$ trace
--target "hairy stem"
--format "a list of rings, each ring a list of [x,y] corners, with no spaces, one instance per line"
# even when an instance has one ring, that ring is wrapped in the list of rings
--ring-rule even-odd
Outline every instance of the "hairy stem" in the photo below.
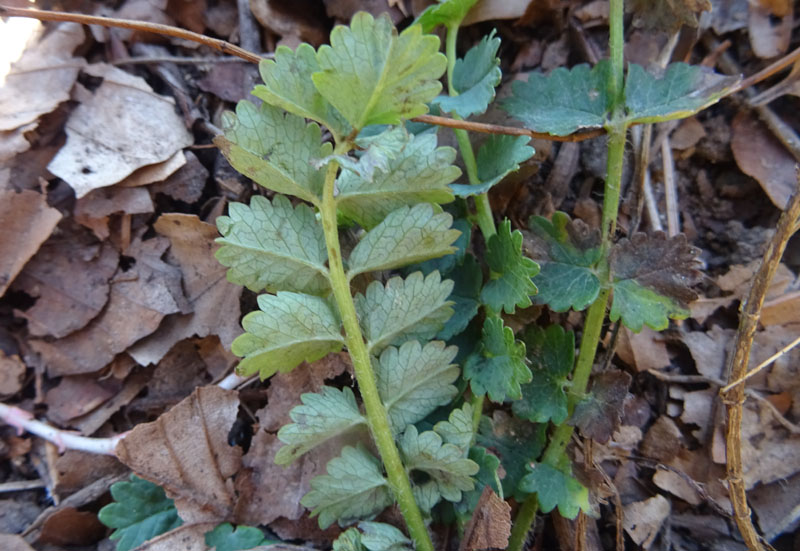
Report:
[[[508,551],[521,551],[524,547],[527,536],[533,524],[538,508],[538,502],[537,495],[533,494],[524,501],[518,512],[514,522],[509,540]]]
[[[339,240],[334,193],[334,185],[338,164],[332,161],[328,167],[325,180],[321,210],[321,215],[327,248],[332,289],[342,320],[346,335],[346,342],[365,409],[369,428],[386,470],[389,484],[407,525],[410,536],[414,541],[418,550],[433,551],[433,546],[421,513],[413,495],[410,481],[393,438],[386,409],[380,398],[368,351],[360,328],[348,280],[344,270]],[[346,153],[347,147],[337,146],[335,154]]]

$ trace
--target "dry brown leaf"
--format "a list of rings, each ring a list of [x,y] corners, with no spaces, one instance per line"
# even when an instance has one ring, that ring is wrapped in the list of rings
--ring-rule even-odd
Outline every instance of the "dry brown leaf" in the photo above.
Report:
[[[117,445],[116,454],[119,459],[142,477],[162,486],[175,501],[181,518],[188,523],[204,518],[218,522],[231,518],[236,499],[231,477],[239,470],[242,460],[241,448],[228,445],[228,434],[237,416],[239,402],[237,393],[212,386],[197,388],[192,394],[153,422],[138,425]]]
[[[110,236],[109,224],[109,216],[113,214],[131,214],[150,213],[154,211],[154,206],[148,190],[141,188],[127,188],[118,186],[96,189],[76,201],[74,212],[74,218],[80,224],[92,230],[98,239],[105,240]]]
[[[137,170],[117,185],[124,187],[137,187],[163,181],[186,164],[187,159],[183,151],[179,150],[164,162],[145,166]]]
[[[77,198],[82,197],[94,189],[116,184],[141,167],[165,161],[194,140],[175,111],[174,100],[154,93],[144,80],[111,66],[102,64],[87,67],[86,71],[94,76],[102,77],[103,81],[90,100],[78,106],[72,113],[66,124],[67,142],[48,166],[49,171],[67,182],[75,191]]]
[[[207,6],[206,0],[168,0],[166,10],[167,13],[183,27],[197,33],[203,33],[205,29],[204,17]]]
[[[0,547],[6,551],[34,551],[21,536],[10,534],[4,534],[0,533]]]
[[[488,484],[484,488],[474,512],[464,530],[464,534],[458,551],[477,551],[489,549],[506,549],[511,531],[511,509],[508,503],[496,494]]]
[[[635,543],[646,550],[651,546],[661,528],[665,519],[669,516],[671,509],[669,501],[661,495],[657,495],[645,501],[630,503],[624,507],[624,529]]]
[[[18,355],[6,355],[4,351],[0,348],[0,395],[11,395],[17,393],[22,387],[22,381],[26,370],[26,366],[20,359]]]
[[[150,186],[151,193],[161,193],[189,204],[196,202],[202,196],[209,173],[208,171],[192,152],[187,150],[184,155],[187,163],[184,165],[164,181]]]
[[[647,457],[663,463],[668,463],[677,455],[682,446],[682,438],[681,431],[672,419],[662,414],[648,430],[643,439],[640,450],[641,454]]]
[[[36,124],[34,123],[12,131],[0,131],[0,163],[5,163],[17,155],[30,149],[30,143],[25,139],[24,134],[29,131],[35,128]],[[8,182],[4,183],[0,177],[0,191],[8,189]],[[9,173],[6,178],[11,175]]]
[[[636,333],[624,326],[620,332],[617,351],[621,359],[641,372],[653,369],[662,369],[671,365],[671,360],[663,336],[648,327],[644,326],[640,332]]]
[[[15,312],[27,320],[30,334],[37,337],[50,336],[61,338],[84,327],[101,312],[108,300],[111,279],[118,267],[119,255],[109,243],[99,243],[79,227],[70,225],[58,234],[51,237],[25,267],[14,283],[14,288],[37,298],[36,304],[25,311]]]
[[[744,28],[747,26],[749,0],[715,0],[713,6],[709,19],[709,23],[716,33],[720,36],[727,33]]]
[[[772,413],[765,404],[748,401],[743,411],[741,443],[744,481],[747,489],[753,488],[758,484],[768,484],[791,476],[800,471],[800,435],[788,434],[786,430],[776,422]]]
[[[325,530],[320,529],[319,524],[316,518],[311,518],[309,514],[305,514],[296,520],[281,518],[270,524],[270,528],[281,540],[301,540],[321,544],[326,548],[330,547],[332,541],[336,539],[343,530],[335,523]]]
[[[132,551],[208,551],[208,547],[205,542],[205,534],[215,528],[220,522],[197,522],[199,523],[184,524],[175,529],[160,535],[152,539],[133,549]]]
[[[765,302],[762,307],[760,321],[764,326],[781,325],[792,323],[800,323],[800,291],[794,291],[780,296]]]
[[[52,233],[62,216],[59,211],[48,206],[45,196],[33,191],[23,191],[19,193],[8,190],[0,192],[0,221],[2,219],[3,235],[0,239],[0,296],[2,296],[23,267]]]
[[[525,15],[527,8],[533,2],[530,0],[479,0],[465,18],[462,25],[469,25],[490,20],[517,19]]]
[[[214,241],[218,235],[216,227],[202,222],[196,215],[166,214],[161,216],[154,225],[155,230],[168,239],[171,244],[168,258],[181,267],[183,274],[183,286],[192,310],[191,314],[178,315],[167,318],[158,333],[132,347],[129,353],[142,365],[158,362],[176,342],[196,335],[200,337],[218,335],[224,347],[229,347],[234,338],[242,332],[239,321],[240,313],[239,298],[243,288],[227,281],[225,268],[213,256],[219,246]]]
[[[184,340],[175,345],[161,360],[156,367],[148,384],[147,396],[136,402],[142,408],[142,401],[150,408],[157,407],[177,402],[185,396],[188,389],[192,389],[209,383],[208,377],[203,371],[203,363],[192,340]]]
[[[51,469],[51,474],[54,473],[53,491],[62,498],[83,489],[104,476],[121,475],[129,470],[113,456],[92,454],[75,450],[65,450],[67,451],[56,460],[54,469]]]
[[[86,546],[95,544],[106,535],[106,527],[98,519],[96,513],[88,511],[80,511],[73,507],[64,507],[52,514],[44,521],[38,541],[42,544],[52,544],[62,546]]]
[[[197,81],[197,86],[204,91],[213,94],[221,99],[234,103],[246,98],[249,94],[250,90],[245,88],[245,76],[249,68],[247,65],[239,63],[219,63],[214,65],[204,78]]]
[[[696,117],[692,117],[684,120],[675,130],[670,136],[670,145],[675,149],[683,150],[694,147],[701,139],[707,135],[703,124],[698,121]]]
[[[289,3],[272,0],[250,0],[250,8],[256,20],[265,28],[280,36],[294,35],[316,47],[328,40],[328,31],[324,24],[324,15],[322,7],[318,1],[298,0]],[[372,4],[379,3],[386,4],[386,0],[361,0],[358,5],[360,10],[369,11]],[[342,0],[337,0],[336,4],[350,4]],[[330,2],[325,1],[326,7]],[[349,17],[345,20],[349,21]]]
[[[796,529],[800,507],[800,472],[786,479],[767,485],[760,486],[748,492],[748,502],[753,508],[757,514],[758,524],[765,538],[770,541],[783,533]]]
[[[750,1],[749,7],[748,32],[753,53],[760,58],[767,59],[784,54],[789,48],[793,26],[793,10],[785,6],[785,0]]]
[[[99,407],[84,416],[72,420],[70,424],[76,428],[84,435],[92,435],[110,419],[112,415],[128,404],[146,387],[152,376],[152,369],[136,370],[126,379],[121,390]],[[127,355],[122,354],[116,358],[112,365],[118,362],[119,358],[124,358],[135,364]]]
[[[58,424],[63,425],[72,419],[86,414],[97,408],[114,395],[114,391],[106,385],[98,383],[96,377],[82,376],[68,376],[62,378],[58,385],[48,390],[45,396],[45,402],[48,406],[48,418]]]

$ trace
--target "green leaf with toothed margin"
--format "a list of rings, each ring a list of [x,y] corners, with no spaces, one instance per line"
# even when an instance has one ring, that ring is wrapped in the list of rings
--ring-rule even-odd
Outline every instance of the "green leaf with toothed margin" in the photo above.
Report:
[[[456,114],[463,118],[484,113],[495,96],[495,87],[500,83],[502,75],[499,65],[500,61],[497,54],[501,42],[493,28],[489,35],[484,37],[478,44],[470,49],[463,58],[457,59],[453,72],[453,87],[459,95],[453,96],[440,96],[431,103],[439,106],[442,111]]]
[[[428,33],[440,24],[448,27],[461,24],[460,23],[477,1],[478,0],[439,0],[440,3],[431,5],[422,12],[415,22],[423,27],[423,32]]]
[[[566,519],[574,519],[580,511],[589,512],[591,508],[588,499],[588,489],[571,475],[544,463],[536,463],[528,474],[520,481],[519,489],[524,492],[537,494],[540,509],[544,513],[549,513],[557,506],[560,514]]]
[[[507,219],[502,222],[495,235],[491,236],[488,241],[486,260],[490,270],[490,279],[485,285],[481,293],[481,301],[496,312],[514,313],[517,307],[524,308],[531,305],[531,295],[537,294],[537,288],[532,279],[539,271],[539,266],[532,260],[523,255],[522,250],[523,235],[518,229],[511,233],[511,222]]]
[[[535,150],[527,145],[530,139],[525,136],[491,135],[481,146],[477,154],[478,172],[478,177],[481,183],[476,185],[464,184],[451,184],[450,187],[456,196],[463,197],[473,196],[486,193],[493,187],[500,182],[509,174],[518,170],[521,163],[533,156]]]
[[[470,388],[475,395],[480,396],[487,394],[492,402],[501,403],[507,399],[517,399],[521,397],[521,384],[531,380],[531,372],[525,363],[525,344],[515,339],[513,332],[509,327],[504,327],[502,318],[490,316],[484,322],[481,342],[478,349],[466,359],[464,366],[464,378],[470,381]]]

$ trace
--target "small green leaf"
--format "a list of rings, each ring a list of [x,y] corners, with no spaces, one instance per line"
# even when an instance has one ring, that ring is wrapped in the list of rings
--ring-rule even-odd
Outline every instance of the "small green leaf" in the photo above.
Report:
[[[109,538],[117,541],[117,551],[128,551],[157,536],[178,527],[182,524],[172,500],[167,498],[162,488],[146,480],[131,474],[130,481],[117,482],[111,486],[111,493],[114,501],[101,509],[98,514],[99,520],[105,525],[115,530]]]
[[[335,136],[337,141],[350,133],[351,129],[341,115],[317,90],[312,81],[312,74],[320,70],[315,51],[309,44],[302,43],[293,51],[285,46],[279,46],[275,52],[274,60],[262,60],[258,65],[264,84],[255,86],[253,95],[269,103],[301,117],[314,120],[326,126]]]
[[[417,18],[416,23],[422,26],[423,32],[428,33],[438,25],[443,25],[447,27],[458,26],[469,11],[478,0],[438,0],[439,4],[434,4],[430,6]]]
[[[491,135],[482,145],[478,152],[477,160],[478,166],[478,175],[481,183],[477,185],[461,184],[451,184],[450,187],[458,197],[467,197],[487,193],[492,187],[501,182],[509,173],[519,170],[519,164],[529,159],[534,153],[534,149],[527,145],[530,139],[525,136]]]
[[[565,136],[582,129],[602,128],[605,123],[609,105],[607,90],[607,83],[610,77],[610,61],[602,60],[590,70],[589,65],[581,64],[570,69],[556,68],[547,76],[540,73],[531,73],[527,82],[514,82],[512,97],[500,103],[500,107],[516,118],[524,122],[527,127],[533,130],[559,136]]]
[[[210,531],[205,534],[205,543],[208,548],[217,551],[239,551],[251,549],[258,546],[281,542],[266,539],[262,531],[256,527],[240,525],[234,530],[233,526],[229,523],[222,523]]]
[[[224,137],[217,137],[214,142],[236,170],[268,189],[276,192],[295,196],[313,203],[318,203],[324,181],[324,172],[313,167],[312,162],[330,155],[332,148],[330,143],[321,144],[321,129],[314,123],[307,124],[304,118],[287,113],[276,107],[265,104],[258,108],[248,101],[240,101],[235,114],[227,112],[223,118],[225,129]]]
[[[367,229],[374,227],[391,212],[403,206],[410,206],[421,202],[446,203],[454,200],[448,184],[458,178],[460,170],[452,164],[456,155],[455,150],[449,147],[436,147],[437,140],[435,135],[426,134],[413,137],[395,157],[387,160],[386,169],[378,169],[371,182],[351,171],[342,171],[336,183],[338,191],[337,205],[341,212]]]
[[[487,393],[492,402],[501,403],[507,399],[518,399],[522,396],[520,384],[530,381],[531,372],[525,363],[525,344],[515,340],[513,332],[510,328],[504,327],[502,319],[490,315],[484,322],[481,343],[477,352],[468,357],[464,365],[464,378],[470,381],[472,392],[479,397]]]
[[[537,463],[532,469],[521,481],[519,486],[521,491],[531,493],[536,493],[538,498],[540,510],[544,513],[549,513],[557,506],[560,514],[566,519],[574,519],[580,511],[590,512],[590,505],[588,499],[588,490],[572,476],[544,463]]]
[[[566,331],[559,325],[551,325],[545,330],[536,326],[530,326],[525,334],[525,341],[531,363],[533,376],[531,382],[522,386],[522,399],[514,402],[512,408],[516,416],[535,422],[544,423],[548,421],[558,424],[563,423],[568,414],[565,388],[574,363],[574,333]]]
[[[467,522],[478,504],[481,494],[485,486],[490,486],[495,493],[502,499],[504,495],[502,486],[498,470],[500,467],[500,461],[498,457],[489,452],[486,448],[479,446],[472,446],[469,451],[469,459],[479,465],[479,470],[475,477],[475,489],[463,493],[462,500],[454,506],[458,515],[465,522]]]
[[[593,268],[602,255],[599,243],[599,232],[590,231],[586,225],[578,220],[570,220],[569,216],[562,212],[555,212],[552,217],[552,222],[540,216],[532,216],[528,224],[534,237],[530,256],[541,265],[541,270],[534,280],[539,292],[533,299],[534,303],[547,305],[556,312],[563,312],[571,307],[576,310],[583,310],[595,300],[600,290],[600,281]]]
[[[285,425],[278,431],[278,438],[286,444],[275,455],[275,464],[287,465],[309,451],[333,438],[342,435],[357,426],[366,424],[366,419],[361,415],[352,390],[347,387],[340,389],[324,386],[321,393],[304,393],[301,397],[302,404],[293,408],[290,413],[293,423]]]
[[[647,72],[641,66],[634,64],[629,65],[625,86],[625,104],[628,115],[628,123],[654,123],[689,117],[717,102],[730,90],[739,83],[742,77],[722,75],[704,67],[690,65],[683,63],[673,63],[668,66],[663,74],[656,76]]]
[[[405,279],[393,277],[384,285],[377,281],[373,282],[367,287],[365,295],[357,294],[354,300],[359,320],[370,352],[377,356],[389,343],[397,346],[409,340],[416,339],[423,341],[430,340],[440,330],[453,313],[448,297],[453,289],[453,282],[449,280],[442,281],[438,272],[434,272],[423,279],[422,272],[416,272]]]
[[[249,207],[240,203],[230,203],[229,215],[217,217],[217,225],[222,237],[216,240],[223,245],[216,253],[216,257],[222,265],[229,267],[228,280],[256,292],[293,291],[321,295],[330,291],[330,285],[326,266],[327,254],[324,236],[321,225],[317,223],[314,212],[306,205],[301,204],[293,208],[286,196],[276,195],[272,202],[261,196],[253,196]]]
[[[367,233],[353,250],[349,258],[349,278],[364,272],[387,270],[451,253],[455,249],[451,245],[458,237],[459,231],[450,229],[453,219],[448,213],[437,212],[431,204],[424,203],[409,207],[402,207],[392,212],[379,224]]]
[[[531,305],[531,300],[530,296],[536,294],[537,288],[532,279],[539,271],[539,266],[533,261],[522,254],[523,234],[516,229],[512,234],[510,221],[506,219],[499,227],[497,233],[489,238],[486,256],[486,260],[491,270],[490,279],[483,288],[481,295],[481,301],[496,312],[504,311],[509,314],[515,312],[516,307],[524,308]]]
[[[398,35],[389,18],[385,15],[376,19],[366,12],[359,12],[353,18],[349,27],[336,26],[330,34],[330,46],[320,46],[317,55],[320,71],[313,74],[312,79],[317,89],[344,117],[356,131],[373,124],[400,124],[402,120],[426,113],[427,105],[441,90],[439,79],[446,69],[446,57],[439,53],[438,37],[422,34],[422,28],[415,24]]]
[[[386,480],[381,471],[380,462],[360,445],[357,449],[346,445],[340,456],[329,461],[327,465],[327,475],[316,476],[311,482],[312,490],[301,499],[301,504],[308,508],[313,509],[312,516],[318,516],[319,527],[326,529],[336,521],[342,526],[355,521],[373,517],[392,504],[393,500]]]
[[[472,254],[467,254],[460,266],[455,267],[449,274],[455,284],[449,299],[453,304],[454,313],[446,323],[443,329],[438,333],[437,338],[444,340],[448,340],[466,329],[469,323],[477,314],[480,304],[479,297],[483,280],[483,275],[480,267]]]
[[[465,457],[467,454],[474,435],[472,423],[473,411],[470,402],[466,402],[459,408],[453,409],[450,413],[447,420],[437,422],[434,426],[434,431],[441,436],[444,442],[448,444],[453,444],[461,450]]]
[[[401,154],[412,138],[411,134],[402,126],[389,126],[378,125],[369,127],[361,132],[354,142],[361,150],[356,152],[357,158],[346,155],[335,155],[331,157],[339,160],[340,166],[358,176],[369,184],[373,184],[375,172],[379,170],[386,173],[389,169],[389,161]],[[382,128],[386,128],[375,135],[368,131]]]
[[[669,239],[662,231],[650,236],[642,233],[634,234],[631,239],[623,239],[613,247],[610,257],[610,267],[613,277],[614,296],[609,316],[612,322],[621,319],[625,326],[638,333],[644,324],[657,331],[665,329],[669,323],[669,319],[684,319],[689,316],[688,303],[696,299],[698,295],[689,287],[699,276],[696,257],[699,251],[687,243],[686,237],[682,233]]]
[[[576,404],[573,414],[569,421],[570,424],[578,427],[585,438],[589,438],[603,444],[607,443],[614,432],[620,425],[623,407],[632,379],[628,373],[618,370],[609,370],[594,376],[590,392]]]
[[[358,527],[363,533],[361,537],[362,544],[370,551],[411,551],[413,547],[411,540],[404,535],[400,530],[393,526],[388,524],[377,522],[364,521],[359,523]]]
[[[389,347],[384,350],[375,369],[378,389],[382,400],[386,407],[393,432],[398,433],[404,430],[407,425],[420,421],[437,408],[450,402],[459,391],[452,383],[458,378],[459,370],[452,362],[457,352],[457,347],[445,347],[442,341],[429,342],[423,348],[418,341],[408,341],[399,348]]]
[[[455,113],[464,119],[472,115],[484,113],[495,96],[495,87],[500,83],[502,75],[499,65],[500,61],[497,54],[501,42],[493,28],[490,35],[484,37],[479,43],[468,51],[463,59],[456,60],[453,72],[453,86],[458,95],[454,96],[440,96],[433,101],[444,112]]]
[[[365,549],[361,542],[361,534],[354,526],[341,533],[333,543],[333,551],[364,551]]]
[[[258,300],[260,311],[251,312],[243,318],[242,324],[246,332],[235,339],[232,345],[232,351],[243,359],[237,367],[237,372],[246,376],[258,372],[262,380],[278,371],[287,372],[303,361],[310,362],[316,361],[331,352],[340,350],[344,343],[339,322],[326,301],[319,297],[289,292],[280,292],[276,295],[259,295]]]

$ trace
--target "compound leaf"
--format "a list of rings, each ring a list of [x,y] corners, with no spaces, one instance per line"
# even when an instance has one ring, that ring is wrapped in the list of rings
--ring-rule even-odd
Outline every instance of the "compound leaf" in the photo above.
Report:
[[[398,346],[408,340],[417,339],[423,341],[429,340],[440,331],[453,312],[448,298],[453,288],[453,282],[449,280],[442,281],[438,272],[433,272],[423,279],[422,272],[416,272],[405,278],[393,277],[384,285],[377,281],[373,282],[368,286],[364,295],[359,294],[354,298],[357,314],[370,352],[377,356],[389,343]]]
[[[315,122],[307,124],[304,118],[287,113],[265,103],[259,108],[247,101],[242,101],[237,104],[236,113],[225,113],[223,120],[225,129],[224,136],[215,138],[214,142],[236,170],[266,188],[276,192],[295,196],[313,203],[318,203],[324,181],[324,173],[313,166],[312,161],[331,155],[332,147],[329,143],[321,144],[321,130]]]
[[[433,4],[420,14],[416,21],[423,28],[423,32],[428,33],[438,25],[443,25],[449,27],[458,26],[460,23],[477,1],[478,0],[439,0],[439,4]]]
[[[241,322],[246,332],[235,339],[232,345],[233,353],[243,358],[237,367],[237,372],[246,376],[258,372],[262,379],[268,378],[277,371],[287,372],[303,361],[310,362],[316,361],[331,352],[340,350],[344,344],[339,321],[325,300],[314,296],[288,292],[280,292],[276,295],[259,295],[258,302],[260,310],[248,313]]]
[[[632,379],[628,373],[618,370],[609,370],[593,377],[591,389],[588,395],[579,401],[576,405],[569,423],[579,428],[583,436],[605,444],[611,437],[620,424],[624,402]]]
[[[411,540],[404,535],[400,530],[393,526],[385,523],[366,521],[358,523],[358,528],[362,531],[361,540],[362,545],[369,551],[411,551],[413,547]]]
[[[516,229],[512,234],[510,221],[506,219],[499,227],[496,234],[489,238],[487,247],[486,260],[491,270],[490,279],[483,288],[480,300],[496,312],[504,311],[509,314],[514,312],[517,307],[523,308],[532,305],[530,296],[536,294],[537,288],[532,279],[539,271],[539,266],[533,261],[522,254],[523,234]]]
[[[399,348],[389,347],[385,349],[376,365],[376,376],[379,393],[388,413],[393,432],[399,433],[408,425],[420,421],[437,408],[450,402],[459,393],[453,382],[458,378],[459,368],[452,362],[457,352],[457,347],[446,347],[442,341],[432,341],[423,346],[417,341],[408,341]]]
[[[610,257],[610,267],[613,278],[613,300],[609,317],[613,322],[621,319],[625,326],[638,333],[644,324],[657,331],[665,329],[669,323],[669,319],[685,319],[689,314],[687,304],[697,298],[696,293],[688,286],[700,276],[697,270],[697,249],[689,245],[684,234],[668,238],[662,231],[649,236],[642,233],[634,234],[631,239],[623,239],[613,248]]]
[[[468,51],[463,59],[457,59],[453,72],[453,87],[458,95],[450,96],[440,96],[433,101],[442,111],[456,114],[463,118],[476,114],[483,114],[495,96],[495,87],[500,83],[502,75],[499,65],[500,61],[497,55],[501,40],[495,36],[495,29],[487,36]]]
[[[563,423],[568,414],[565,387],[574,362],[574,334],[565,330],[559,325],[552,325],[545,329],[531,325],[525,334],[525,341],[528,351],[528,357],[532,365],[532,380],[522,386],[522,399],[514,402],[512,409],[516,416],[538,423],[550,421],[556,424]]]
[[[229,267],[228,278],[231,282],[242,285],[255,292],[266,290],[270,292],[285,291],[303,292],[316,295],[325,294],[331,289],[326,266],[327,254],[322,226],[317,223],[314,212],[308,206],[301,204],[293,208],[286,196],[276,195],[272,201],[262,196],[253,196],[249,206],[239,203],[230,203],[228,216],[217,217],[217,225],[222,237],[216,240],[223,245],[216,253],[216,257],[222,265]]]
[[[365,272],[387,270],[451,253],[456,249],[450,245],[457,239],[459,231],[450,229],[452,222],[451,215],[435,210],[432,204],[423,203],[410,207],[402,207],[390,213],[385,219],[366,234],[353,250],[349,258],[349,277]]]
[[[477,351],[467,358],[464,365],[464,378],[470,381],[472,392],[479,397],[486,393],[493,402],[501,403],[507,399],[518,399],[522,396],[521,384],[531,380],[531,372],[525,363],[525,346],[522,342],[515,340],[513,332],[510,328],[504,326],[501,317],[488,316],[484,322],[481,342]]]
[[[588,499],[588,490],[571,475],[544,463],[537,463],[527,475],[520,481],[519,488],[524,492],[537,494],[540,509],[544,513],[549,513],[557,506],[560,514],[565,518],[574,519],[580,511],[590,512],[590,505]]]
[[[556,312],[563,312],[571,307],[576,310],[583,310],[595,300],[600,290],[600,281],[594,270],[594,266],[600,258],[599,233],[591,230],[580,220],[570,220],[569,216],[562,212],[555,212],[551,221],[539,216],[531,217],[529,224],[533,237],[531,256],[541,266],[541,270],[533,280],[539,293],[532,299],[534,303],[547,305]]]
[[[625,103],[629,123],[653,123],[688,117],[715,103],[742,79],[738,76],[730,76],[718,74],[708,68],[680,63],[674,63],[669,65],[663,73],[657,76],[647,72],[643,67],[635,64],[629,65],[625,86]]]
[[[437,203],[446,203],[453,200],[453,195],[447,185],[460,176],[460,170],[453,165],[455,150],[449,147],[436,147],[437,139],[432,133],[417,136],[412,136],[403,149],[394,157],[387,160],[385,169],[378,169],[371,181],[351,171],[343,171],[336,182],[338,191],[337,206],[341,212],[367,229],[374,227],[391,212],[401,207],[424,202]]]
[[[527,127],[533,130],[559,136],[569,135],[581,129],[602,128],[605,124],[609,103],[607,84],[610,74],[610,64],[608,60],[602,60],[591,69],[585,64],[577,65],[571,69],[556,68],[547,76],[540,73],[531,73],[527,82],[514,82],[512,86],[513,96],[500,103],[500,107],[516,118],[524,122]]]
[[[356,131],[373,124],[398,124],[402,121],[427,112],[427,105],[441,90],[439,79],[446,69],[446,57],[439,53],[439,41],[436,36],[422,34],[421,26],[413,25],[398,35],[387,15],[375,18],[365,12],[359,12],[353,18],[349,27],[336,26],[330,34],[330,46],[321,46],[316,54],[320,70],[311,76],[317,89],[344,117]]]
[[[264,84],[255,86],[253,95],[269,103],[301,117],[314,120],[326,126],[336,137],[336,141],[350,133],[350,127],[340,114],[319,92],[313,84],[311,75],[320,70],[315,49],[304,42],[294,51],[285,46],[279,46],[275,52],[274,60],[262,60],[259,64],[259,70]]]
[[[182,524],[172,500],[167,498],[164,489],[144,479],[131,475],[130,480],[115,483],[111,487],[111,492],[114,502],[103,507],[97,515],[101,522],[114,530],[110,538],[117,541],[117,551],[128,551],[157,536],[178,527]]]
[[[461,184],[451,184],[450,187],[457,196],[466,197],[486,193],[493,187],[500,182],[510,173],[519,170],[519,164],[529,159],[534,153],[534,149],[527,145],[530,139],[525,136],[491,135],[482,145],[478,152],[477,160],[478,164],[478,175],[481,183],[477,185]]]
[[[379,461],[360,445],[356,448],[349,446],[344,447],[339,457],[333,459],[327,463],[327,475],[316,476],[311,482],[312,490],[301,499],[301,504],[308,508],[313,509],[312,516],[319,516],[318,522],[321,529],[326,529],[335,522],[344,525],[359,520],[373,517],[392,504],[393,500],[387,482],[382,473]]]
[[[262,531],[256,527],[240,525],[235,528],[229,523],[222,523],[210,531],[205,534],[205,542],[207,547],[216,551],[238,551],[251,549],[258,546],[280,542],[266,539]]]
[[[366,420],[360,412],[353,393],[349,386],[341,389],[324,386],[321,393],[306,393],[301,396],[302,405],[295,406],[289,413],[293,423],[284,425],[278,433],[278,438],[286,444],[275,455],[275,464],[287,465],[312,449],[362,424],[366,424]]]

